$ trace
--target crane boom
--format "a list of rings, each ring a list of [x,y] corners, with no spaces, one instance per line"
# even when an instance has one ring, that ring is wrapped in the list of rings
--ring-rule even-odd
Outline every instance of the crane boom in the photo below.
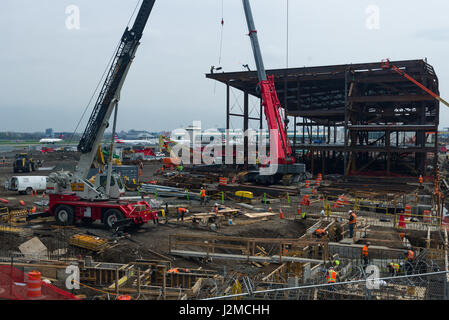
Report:
[[[449,103],[429,89],[409,75],[404,71],[398,68],[397,66],[390,64],[390,60],[386,59],[382,61],[382,69],[391,69],[398,73],[400,75],[412,82],[430,95],[437,100],[442,103],[449,107]]]
[[[292,155],[292,150],[288,136],[285,127],[285,123],[282,114],[281,106],[275,89],[274,78],[266,75],[260,48],[250,5],[249,0],[242,0],[246,18],[254,56],[257,69],[258,79],[259,80],[258,87],[260,91],[264,111],[268,124],[268,128],[271,130],[277,130],[278,134],[277,147],[277,152],[278,164],[294,164],[294,158]]]
[[[78,145],[78,149],[81,154],[75,173],[79,178],[84,179],[86,178],[98,148],[108,124],[109,119],[113,110],[120,98],[120,92],[138,47],[145,27],[154,4],[156,0],[143,0],[141,6],[131,29],[127,27],[124,32],[114,58],[92,112],[87,125]]]

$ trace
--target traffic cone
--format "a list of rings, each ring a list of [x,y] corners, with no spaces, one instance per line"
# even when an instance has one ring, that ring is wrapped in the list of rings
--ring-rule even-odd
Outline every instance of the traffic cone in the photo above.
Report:
[[[284,219],[284,215],[281,208],[280,209],[280,219]]]

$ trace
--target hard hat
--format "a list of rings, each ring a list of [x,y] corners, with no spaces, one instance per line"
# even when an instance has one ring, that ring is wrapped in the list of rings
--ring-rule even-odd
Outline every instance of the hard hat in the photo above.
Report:
[[[334,268],[332,266],[328,269],[331,270],[332,269],[333,271]]]
[[[353,213],[353,211],[351,210],[349,210],[348,213],[349,214]]]
[[[217,203],[215,203],[214,206],[219,206],[219,204]]]

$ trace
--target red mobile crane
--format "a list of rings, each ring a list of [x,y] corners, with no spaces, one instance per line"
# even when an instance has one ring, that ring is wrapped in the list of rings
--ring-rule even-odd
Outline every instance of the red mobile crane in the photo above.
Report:
[[[295,159],[287,133],[280,102],[277,95],[273,76],[267,76],[265,70],[256,30],[249,0],[242,0],[246,18],[258,75],[258,90],[260,93],[269,130],[275,130],[276,134],[275,140],[270,139],[270,147],[273,148],[273,141],[275,145],[277,156],[270,155],[270,166],[276,163],[277,169],[271,174],[261,173],[255,176],[256,182],[272,184],[288,177],[289,183],[297,180],[305,174],[305,164],[295,163]]]

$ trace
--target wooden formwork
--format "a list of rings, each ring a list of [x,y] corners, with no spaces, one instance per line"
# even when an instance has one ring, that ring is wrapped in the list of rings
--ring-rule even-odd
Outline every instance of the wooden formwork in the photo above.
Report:
[[[309,262],[320,263],[328,260],[328,248],[327,241],[319,239],[290,239],[268,238],[252,238],[240,237],[218,236],[195,235],[187,234],[169,235],[169,252],[182,255],[183,251],[178,249],[188,246],[189,251],[184,251],[206,258],[213,257],[227,259],[237,259],[241,260],[245,258],[249,262],[273,262],[282,263],[286,261],[295,262]],[[265,246],[269,244],[277,254],[270,257],[261,257],[259,248]],[[235,252],[235,254],[226,254],[222,252]]]

